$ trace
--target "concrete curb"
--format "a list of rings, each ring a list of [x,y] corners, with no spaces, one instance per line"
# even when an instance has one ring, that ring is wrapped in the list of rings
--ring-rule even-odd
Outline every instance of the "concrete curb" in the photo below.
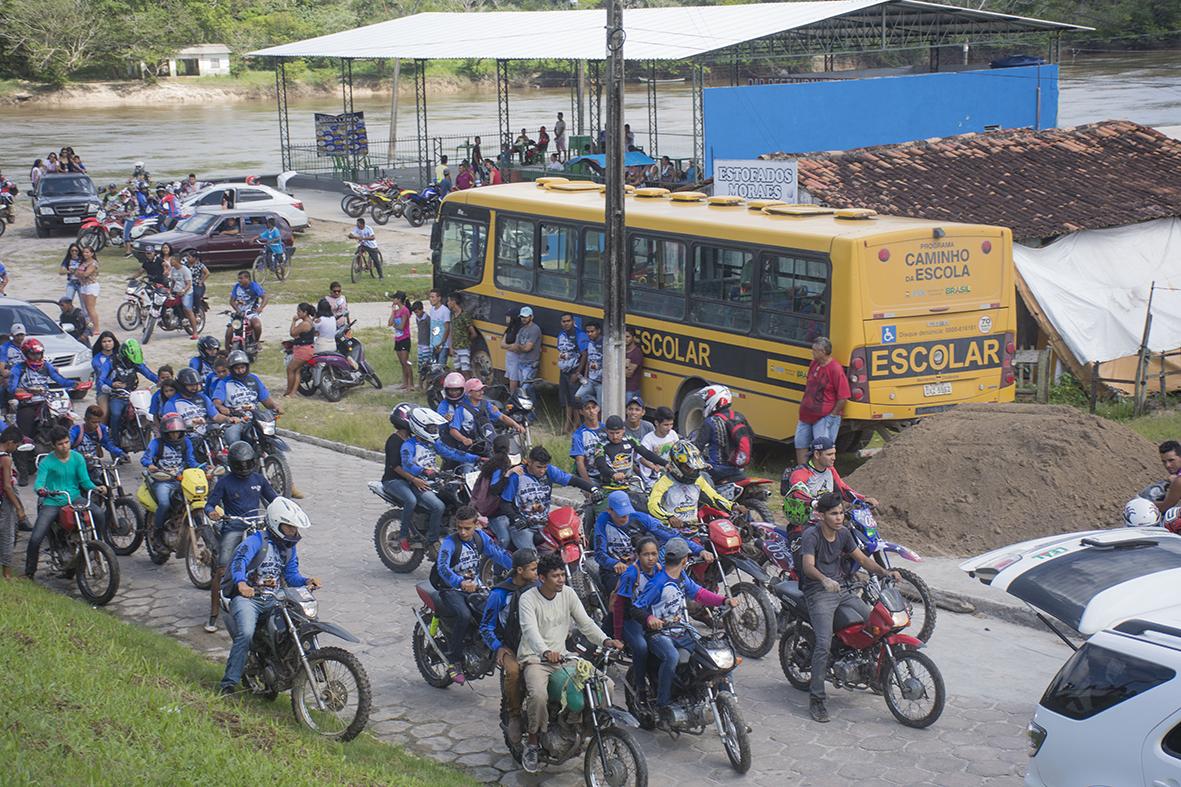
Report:
[[[384,454],[379,452],[361,448],[342,443],[304,434],[284,428],[277,428],[276,432],[280,436],[358,458],[375,462],[384,465]]]

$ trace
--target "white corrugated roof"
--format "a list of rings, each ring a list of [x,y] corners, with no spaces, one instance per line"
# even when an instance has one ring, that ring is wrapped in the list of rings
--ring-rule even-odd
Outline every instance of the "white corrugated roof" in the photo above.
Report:
[[[427,12],[249,53],[256,56],[297,57],[444,59],[605,59],[605,10],[558,10],[554,11],[463,13]],[[906,10],[908,16],[938,15],[968,22],[996,23],[1017,30],[1056,30],[1083,29],[1076,26],[910,0],[811,0],[807,1],[718,6],[629,9],[624,12],[625,54],[628,60],[681,60],[879,6],[891,6],[893,10]]]

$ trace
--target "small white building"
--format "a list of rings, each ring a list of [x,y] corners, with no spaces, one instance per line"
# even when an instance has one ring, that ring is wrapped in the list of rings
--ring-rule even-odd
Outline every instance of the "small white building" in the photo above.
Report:
[[[178,51],[174,57],[168,60],[166,73],[162,73],[161,76],[230,76],[230,50],[226,45],[218,43],[194,45]]]

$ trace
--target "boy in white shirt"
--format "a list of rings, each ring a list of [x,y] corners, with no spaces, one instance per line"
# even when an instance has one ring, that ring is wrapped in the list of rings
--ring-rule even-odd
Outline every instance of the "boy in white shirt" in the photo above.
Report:
[[[666,458],[672,445],[680,439],[673,426],[674,422],[674,415],[669,407],[661,407],[656,409],[653,419],[654,431],[647,433],[641,441],[641,445],[654,453]],[[652,466],[641,460],[640,472],[646,481],[653,482],[657,476],[660,468]]]

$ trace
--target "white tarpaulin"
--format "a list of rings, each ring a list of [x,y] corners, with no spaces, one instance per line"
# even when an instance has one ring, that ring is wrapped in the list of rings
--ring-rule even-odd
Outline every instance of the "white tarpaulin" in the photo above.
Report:
[[[1157,283],[1152,303],[1153,320],[1148,346],[1152,352],[1165,352],[1181,348],[1181,219],[1162,219],[1118,228],[1076,232],[1040,249],[1014,245],[1014,259],[1018,270],[1040,308],[1080,363],[1107,362],[1139,353],[1151,285]]]

